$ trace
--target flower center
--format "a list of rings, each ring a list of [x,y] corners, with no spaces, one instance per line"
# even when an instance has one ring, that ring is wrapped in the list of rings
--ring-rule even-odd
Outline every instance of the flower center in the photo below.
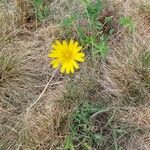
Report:
[[[68,60],[72,59],[72,52],[68,51],[67,50],[64,54],[64,58]]]

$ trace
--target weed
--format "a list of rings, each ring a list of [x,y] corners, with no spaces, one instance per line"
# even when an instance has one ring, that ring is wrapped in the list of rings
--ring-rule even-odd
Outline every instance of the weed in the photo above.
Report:
[[[44,0],[34,0],[33,4],[35,11],[36,18],[40,21],[42,21],[48,17],[49,16],[49,12],[48,7],[44,2]]]
[[[77,107],[71,117],[70,129],[70,133],[66,139],[64,145],[64,149],[67,150],[79,150],[81,149],[86,150],[90,150],[94,148],[97,149],[111,149],[113,150],[124,149],[125,144],[134,134],[139,133],[140,129],[134,126],[129,128],[127,124],[122,123],[116,118],[117,110],[113,109],[108,109],[103,107],[91,105],[86,102],[81,102]]]
[[[99,21],[99,17],[102,12],[103,8],[103,2],[99,0],[96,0],[95,4],[89,1],[84,1],[83,4],[85,8],[85,12],[82,15],[82,19],[86,24],[84,25],[80,24],[79,15],[78,13],[74,14],[74,15],[63,20],[62,26],[64,27],[66,32],[66,29],[68,34],[68,30],[70,34],[73,30],[76,30],[77,36],[82,44],[89,49],[91,49],[91,51],[92,55],[96,55],[99,54],[104,57],[105,56],[106,56],[108,49],[108,44],[107,46],[108,40],[109,38],[105,34],[103,30],[106,23],[111,23],[111,16],[105,18],[105,20],[103,24]]]
[[[96,133],[95,135],[92,131],[92,124],[90,120],[90,116],[98,110],[98,109],[92,106],[85,102],[86,103],[82,102],[84,103],[80,103],[73,114],[71,118],[72,118],[72,120],[70,126],[70,134],[68,138],[67,138],[64,146],[66,150],[81,149],[89,149],[91,148],[94,141],[96,141]]]
[[[96,0],[96,2],[95,3],[89,2],[85,2],[85,5],[88,17],[89,17],[92,27],[95,27],[95,23],[97,22],[97,18],[99,17],[100,13],[102,13],[103,8],[103,4],[101,0]]]
[[[64,150],[75,150],[74,145],[72,139],[72,137],[68,136],[65,141],[64,148]]]
[[[129,29],[130,31],[134,31],[135,29],[135,25],[131,17],[129,16],[125,16],[127,17],[121,17],[119,21],[120,25],[121,25],[125,28]]]
[[[103,36],[101,36],[100,39],[100,43],[98,43],[94,42],[93,46],[96,48],[95,53],[101,54],[102,57],[103,55],[103,57],[107,55],[108,51],[108,47],[107,42],[108,42],[106,38]]]

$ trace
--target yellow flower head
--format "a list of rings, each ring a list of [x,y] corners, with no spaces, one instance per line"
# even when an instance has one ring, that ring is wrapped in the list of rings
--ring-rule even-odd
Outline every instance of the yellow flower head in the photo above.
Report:
[[[78,42],[76,42],[72,40],[71,39],[69,43],[68,43],[65,41],[64,40],[61,44],[61,42],[57,40],[53,45],[52,43],[52,48],[53,48],[51,52],[48,56],[53,59],[51,63],[53,67],[53,68],[57,68],[57,67],[61,66],[61,73],[62,73],[66,72],[67,74],[72,73],[74,73],[74,68],[77,69],[79,69],[79,66],[77,62],[84,62],[84,59],[85,55],[82,51],[81,53],[82,48],[83,47],[79,46]]]

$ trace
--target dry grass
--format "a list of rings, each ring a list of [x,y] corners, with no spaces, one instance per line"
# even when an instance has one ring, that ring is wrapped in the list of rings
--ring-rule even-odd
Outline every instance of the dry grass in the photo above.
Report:
[[[150,10],[150,5],[148,0],[138,1],[139,0],[130,1],[116,0],[107,2],[106,5],[111,7],[109,9],[115,13],[114,17],[123,16],[132,16],[137,26],[136,30],[133,34],[126,32],[120,32],[119,27],[117,32],[109,42],[110,52],[105,60],[100,60],[98,57],[92,58],[88,55],[86,61],[82,66],[80,71],[74,76],[72,80],[68,77],[66,81],[61,74],[57,73],[46,91],[38,103],[27,113],[27,109],[38,97],[44,88],[53,73],[49,65],[49,61],[47,55],[49,51],[50,45],[54,39],[58,38],[62,39],[65,38],[60,27],[60,23],[65,17],[78,11],[82,11],[85,9],[77,1],[63,0],[58,2],[58,0],[50,1],[48,6],[51,10],[49,17],[40,24],[34,14],[31,1],[18,1],[0,2],[0,31],[1,35],[0,40],[0,149],[5,150],[31,150],[35,149],[40,150],[53,149],[51,150],[63,149],[65,139],[70,132],[70,118],[78,103],[81,100],[110,109],[115,109],[114,117],[120,122],[120,129],[124,123],[128,128],[133,127],[140,129],[142,133],[138,132],[133,135],[127,140],[121,136],[116,139],[120,141],[124,140],[124,148],[128,150],[150,150],[149,142],[150,138],[149,126],[150,122],[150,113],[149,109],[150,103],[150,68],[148,60],[144,61],[150,50],[150,37],[149,30],[150,20],[149,16]],[[102,148],[109,148],[109,144]],[[19,14],[18,8],[23,11]]]
[[[65,91],[62,81],[63,78],[58,72],[55,76],[40,101],[27,113],[27,109],[38,97],[44,88],[53,73],[49,65],[49,61],[47,57],[48,51],[49,53],[50,44],[57,35],[60,34],[59,24],[53,23],[38,24],[36,19],[34,21],[33,11],[31,8],[31,1],[11,1],[7,2],[5,1],[0,4],[1,9],[0,13],[1,25],[0,34],[1,32],[0,43],[0,117],[0,149],[54,149],[61,146],[67,130],[68,114],[71,110],[59,105],[58,101],[61,97],[61,93]],[[58,14],[52,14],[53,18],[48,18],[51,20],[53,19],[59,21]],[[54,9],[59,7],[54,2],[49,6]],[[33,22],[27,22],[30,16]],[[63,5],[64,1],[58,4]],[[58,13],[56,10],[54,13]],[[73,5],[71,10],[73,9]]]
[[[133,17],[137,25],[136,31],[132,34],[124,33],[120,36],[120,32],[118,32],[117,38],[110,40],[110,53],[107,57],[105,61],[100,61],[99,59],[95,59],[94,61],[89,58],[83,66],[79,74],[74,83],[74,86],[78,85],[78,89],[77,94],[81,96],[80,100],[81,99],[85,99],[91,103],[96,103],[109,108],[116,109],[115,113],[115,117],[122,122],[127,124],[129,129],[132,126],[143,130],[142,134],[135,133],[127,143],[125,149],[134,149],[149,150],[149,122],[150,86],[150,66],[146,65],[146,61],[143,60],[143,56],[145,57],[150,51],[150,46],[148,41],[150,40],[149,32],[149,18],[146,17],[145,11],[141,13],[138,8],[133,7],[134,2],[129,1],[126,3],[120,1],[114,1],[115,5],[111,5],[111,9],[121,6],[120,7],[120,14],[124,14],[125,12]],[[126,8],[122,10],[121,8]],[[114,2],[110,2],[111,4]],[[138,139],[137,141],[134,139]]]

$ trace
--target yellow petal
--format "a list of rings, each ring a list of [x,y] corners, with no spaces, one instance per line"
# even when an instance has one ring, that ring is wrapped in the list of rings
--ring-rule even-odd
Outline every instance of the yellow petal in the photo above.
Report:
[[[62,43],[64,47],[67,47],[68,45],[66,41],[64,40]]]
[[[72,63],[68,63],[66,68],[66,72],[67,74],[72,73],[74,73],[74,67]]]
[[[55,58],[59,57],[59,55],[55,53],[51,53],[47,56],[51,58]]]
[[[71,40],[70,39],[69,45],[69,49],[70,51],[74,51],[75,47],[74,49],[74,43],[73,42],[75,41]]]
[[[60,63],[59,60],[60,59],[55,59],[51,61],[51,64]]]
[[[54,69],[58,67],[59,65],[60,64],[56,63],[52,65]]]
[[[74,69],[72,64],[70,69],[71,73],[74,73]]]
[[[64,73],[66,69],[66,64],[64,63],[61,68],[61,73]]]
[[[79,45],[76,49],[77,52],[81,51],[82,49],[81,45],[80,47]]]
[[[70,66],[68,64],[66,67],[66,73],[69,74],[70,72]]]
[[[61,46],[62,45],[60,41],[57,40],[55,41],[56,45]]]
[[[79,62],[84,62],[84,58],[77,58],[76,60]]]
[[[61,44],[57,39],[53,45],[52,43],[52,47],[53,49],[57,49],[62,46],[61,45]]]
[[[59,59],[54,59],[56,60],[52,60],[51,65],[52,63],[53,68],[57,68],[60,64],[58,60]]]
[[[80,62],[84,62],[84,58],[82,58],[86,55],[83,53],[78,53],[75,58],[75,60]]]
[[[73,60],[71,63],[73,64],[71,65],[77,69],[79,69],[79,65],[76,63],[77,62]]]
[[[74,42],[73,40],[70,40],[69,44],[69,48],[71,46],[73,46]]]
[[[77,57],[85,57],[85,54],[81,52],[77,54]]]
[[[74,47],[77,47],[78,46],[78,42],[75,42],[74,45]]]

